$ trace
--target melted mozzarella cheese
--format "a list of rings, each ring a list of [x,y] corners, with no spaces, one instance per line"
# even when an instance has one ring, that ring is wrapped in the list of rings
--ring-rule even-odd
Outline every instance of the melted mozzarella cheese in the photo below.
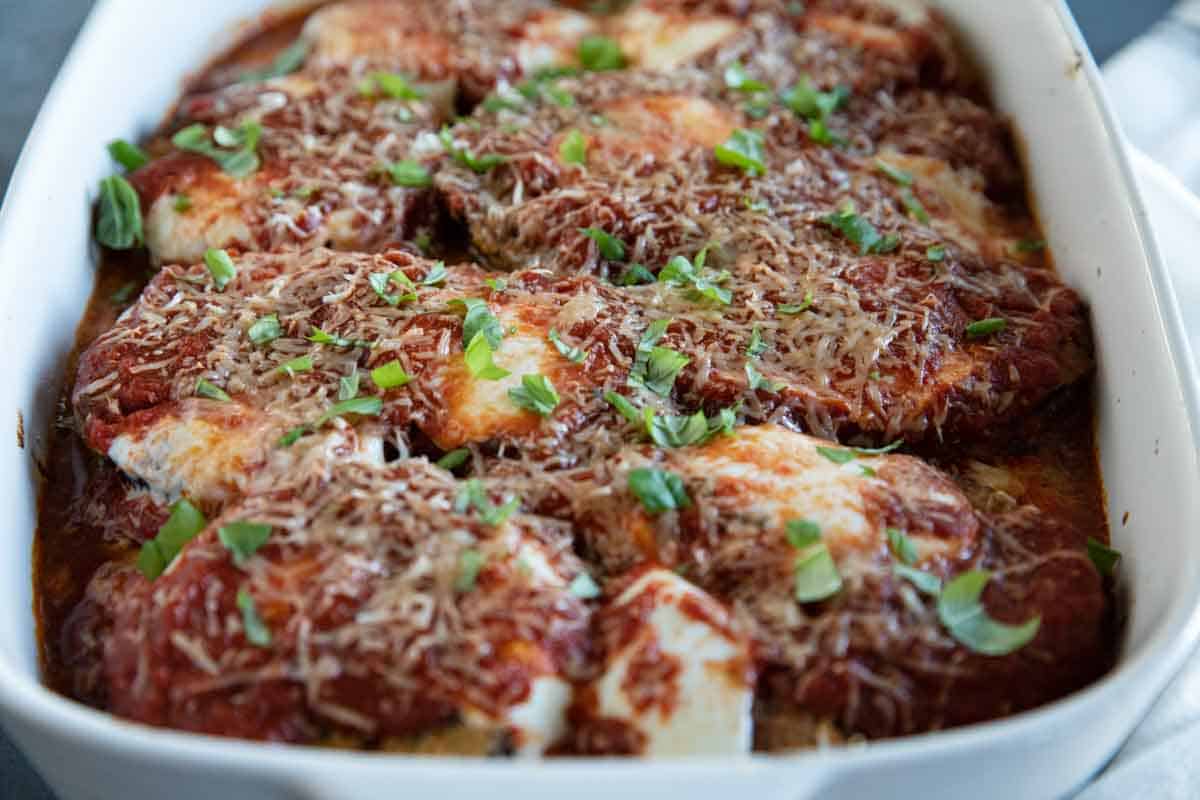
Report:
[[[247,191],[246,184],[252,186],[250,192],[263,190],[254,180],[240,182],[225,175],[214,165],[209,168],[202,167],[198,175],[183,175],[152,202],[145,221],[146,244],[156,263],[198,263],[209,248],[249,248],[254,241],[242,207]],[[176,200],[183,194],[191,203],[187,211],[176,210]]]
[[[636,66],[657,70],[668,70],[695,60],[737,34],[740,28],[737,21],[726,17],[677,14],[665,14],[635,6],[615,19],[613,35],[626,55]]]
[[[406,63],[433,65],[448,65],[451,60],[453,45],[447,38],[426,29],[420,22],[420,17],[401,4],[384,0],[367,0],[367,2],[335,3],[316,12],[306,22],[302,35],[310,44],[312,58],[316,61],[346,61],[361,57],[383,56],[402,53]]]
[[[633,633],[623,632],[623,646],[607,654],[604,672],[594,685],[599,717],[620,719],[633,727],[644,737],[643,756],[734,755],[747,753],[751,748],[753,687],[749,641],[732,632],[730,615],[717,601],[668,570],[657,569],[647,572],[617,598],[607,612],[620,614],[623,608],[639,608],[649,598],[653,611],[640,619]],[[674,671],[660,669],[669,662],[678,667]]]

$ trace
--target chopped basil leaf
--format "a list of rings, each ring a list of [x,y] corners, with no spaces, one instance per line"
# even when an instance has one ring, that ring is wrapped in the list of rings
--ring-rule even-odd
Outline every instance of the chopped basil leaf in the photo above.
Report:
[[[453,134],[448,127],[443,127],[438,137],[446,152],[459,164],[470,169],[478,174],[485,174],[495,167],[507,162],[507,157],[499,154],[488,154],[477,156],[467,149],[457,147],[454,142]]]
[[[383,403],[382,398],[375,396],[359,397],[342,400],[334,404],[328,409],[313,423],[312,428],[317,430],[333,419],[350,414],[356,414],[366,416],[377,416],[381,413]]]
[[[223,249],[209,248],[204,255],[204,259],[218,291],[222,291],[237,275],[237,269],[229,254]]]
[[[889,253],[900,244],[897,236],[882,236],[870,221],[856,213],[853,204],[848,202],[841,210],[825,216],[821,221],[831,228],[839,232],[847,239],[858,246],[860,255]]]
[[[656,282],[654,274],[641,264],[632,264],[621,276],[616,283],[621,286],[631,286],[648,284]]]
[[[761,355],[769,349],[769,345],[764,340],[762,336],[760,327],[756,324],[752,330],[751,340],[745,352],[748,357],[755,358]]]
[[[230,402],[231,398],[225,391],[203,378],[199,378],[195,391],[198,396],[222,402]]]
[[[577,129],[573,129],[567,133],[559,147],[559,158],[565,164],[570,164],[586,166],[587,162],[587,151],[588,145],[586,137]]]
[[[479,574],[485,565],[487,560],[486,555],[475,549],[467,549],[460,554],[454,586],[454,590],[459,593],[466,593],[474,589]]]
[[[137,562],[138,569],[147,579],[153,581],[163,573],[186,544],[206,527],[207,521],[202,512],[184,498],[174,503],[170,508],[169,518],[159,529],[155,537],[145,542],[140,550]]]
[[[1044,251],[1047,247],[1047,243],[1043,240],[1024,239],[1016,242],[1015,249],[1020,253],[1034,253]]]
[[[233,555],[235,564],[239,567],[243,567],[250,557],[269,540],[272,530],[272,526],[267,524],[248,521],[236,521],[218,529],[218,537],[221,542]]]
[[[882,173],[900,186],[909,187],[913,185],[914,179],[913,174],[892,165],[878,158],[875,162],[876,168]]]
[[[769,85],[750,77],[742,63],[736,62],[726,68],[724,72],[724,80],[727,87],[734,90],[749,93],[761,92],[771,90]]]
[[[421,99],[427,95],[426,91],[412,85],[403,75],[378,71],[370,74],[359,83],[358,88],[359,93],[366,97],[372,97],[381,92],[385,95],[393,99],[408,101]]]
[[[390,273],[373,273],[368,276],[368,283],[375,293],[389,305],[394,307],[403,302],[415,302],[418,297],[414,290],[400,294],[393,294],[388,291],[390,283],[412,288],[414,284],[403,271],[396,270]]]
[[[762,132],[737,128],[725,142],[714,147],[714,155],[719,163],[743,169],[747,173],[753,175],[763,175],[766,171],[764,138]]]
[[[833,113],[844,105],[850,94],[848,89],[840,86],[828,92],[817,91],[807,76],[803,76],[799,82],[781,94],[780,100],[798,116],[807,120],[810,139],[822,145],[845,144],[843,139],[829,131],[828,120]]]
[[[910,565],[915,564],[919,556],[917,549],[910,539],[902,530],[888,527],[885,531],[890,548],[894,555],[900,559],[903,564]]]
[[[939,597],[938,612],[940,620],[953,637],[972,651],[986,655],[1001,656],[1014,652],[1029,643],[1039,630],[1041,618],[1037,615],[1020,625],[1011,625],[999,622],[990,617],[981,601],[982,593],[992,574],[985,570],[971,570],[957,576],[944,587]]]
[[[262,126],[256,121],[247,121],[235,130],[218,125],[211,137],[203,124],[194,124],[179,131],[172,138],[172,143],[179,149],[204,155],[217,163],[224,172],[235,178],[243,178],[257,171],[262,163],[256,151],[262,135]]]
[[[650,407],[643,410],[644,421],[648,435],[657,446],[665,448],[677,448],[702,443],[711,437],[708,421],[703,411],[699,411],[689,416],[655,415]]]
[[[188,212],[192,207],[192,203],[189,197],[181,194],[176,196],[173,202],[173,208],[175,212],[182,214]]]
[[[819,526],[810,520],[794,519],[787,522],[786,535],[789,543],[798,550],[794,570],[794,596],[799,603],[806,603],[824,600],[839,592],[842,587],[842,580],[827,546],[822,540]]]
[[[1121,557],[1120,552],[1107,546],[1093,537],[1088,537],[1086,545],[1088,557],[1102,576],[1109,577],[1113,575],[1116,566]]]
[[[639,468],[631,471],[628,477],[629,489],[640,501],[646,512],[657,515],[669,511],[690,508],[692,503],[682,480],[679,476],[668,471],[651,468]]]
[[[95,237],[100,244],[114,250],[126,250],[141,246],[144,242],[143,223],[139,196],[136,191],[126,179],[120,176],[111,176],[101,181],[98,205],[98,214]]]
[[[460,306],[464,311],[462,338],[465,347],[471,343],[477,334],[482,334],[492,350],[498,348],[504,335],[503,328],[498,320],[492,313],[484,300],[477,298],[462,298],[449,301],[451,306]]]
[[[922,593],[935,597],[939,595],[942,589],[942,583],[940,578],[932,574],[902,563],[895,563],[893,567],[893,573],[898,577],[908,581]]]
[[[427,188],[433,183],[429,172],[420,162],[413,160],[403,160],[389,164],[384,168],[394,185],[409,188]]]
[[[923,224],[929,224],[931,219],[927,211],[917,198],[911,189],[905,188],[900,193],[901,199],[910,216]]]
[[[339,386],[338,399],[342,401],[353,399],[359,395],[360,379],[360,375],[356,365],[349,376],[344,376],[339,379]]]
[[[466,448],[461,448],[446,453],[435,462],[437,466],[448,471],[452,471],[465,463],[471,457],[471,451]]]
[[[516,406],[533,412],[543,417],[549,417],[560,401],[560,397],[549,380],[545,376],[538,374],[523,375],[521,386],[513,388],[508,391],[509,398]]]
[[[120,305],[127,304],[139,290],[140,284],[132,281],[124,284],[110,296],[110,300],[113,304]]]
[[[445,266],[444,262],[438,261],[431,267],[429,273],[421,280],[421,285],[426,286],[435,286],[445,282],[448,272]]]
[[[858,455],[867,456],[875,456],[882,455],[893,452],[903,446],[905,440],[899,439],[885,446],[877,448],[872,448],[852,447],[852,451]]]
[[[311,334],[307,337],[310,342],[344,348],[369,348],[373,347],[373,343],[365,340],[349,339],[339,336],[330,334],[315,326],[312,326]]]
[[[284,448],[289,447],[309,432],[308,426],[303,425],[292,429],[279,439],[277,445]]]
[[[805,292],[805,295],[801,304],[782,304],[776,306],[776,313],[783,315],[797,315],[802,313],[812,307],[814,303],[814,296],[811,290]]]
[[[507,286],[507,280],[500,278],[487,278],[484,283],[495,292],[502,292],[506,290]]]
[[[600,254],[605,260],[619,262],[624,260],[626,256],[625,245],[619,240],[601,229],[592,227],[578,229],[580,233],[591,239],[597,244]]]
[[[767,378],[750,362],[746,362],[744,368],[748,384],[748,388],[752,391],[762,390],[772,393],[776,393],[785,388],[787,384],[773,381]]]
[[[604,399],[611,405],[628,421],[633,424],[638,425],[643,424],[643,419],[634,405],[625,397],[615,392],[609,391],[604,394]]]
[[[107,148],[111,158],[129,172],[135,171],[150,161],[150,157],[139,146],[122,139],[116,139],[109,143]]]
[[[832,448],[822,446],[818,446],[815,451],[823,457],[835,464],[843,465],[852,461],[857,457],[856,453],[852,450]]]
[[[307,58],[309,50],[309,43],[303,39],[299,39],[279,53],[272,63],[263,69],[247,71],[239,78],[239,82],[257,82],[284,76],[299,70]]]
[[[577,364],[581,364],[587,359],[587,353],[579,348],[569,345],[563,341],[557,331],[552,328],[549,333],[548,338],[555,346],[559,353],[573,363]]]
[[[464,485],[462,490],[456,499],[454,508],[457,513],[465,513],[469,508],[473,507],[479,512],[481,520],[489,526],[496,527],[501,525],[519,508],[521,503],[520,498],[515,497],[511,498],[501,506],[493,505],[482,482],[477,479],[469,479]]]
[[[238,592],[236,599],[237,606],[242,613],[243,626],[246,639],[250,644],[260,647],[267,647],[271,644],[272,638],[271,632],[258,614],[254,599],[245,588],[241,588]]]
[[[944,261],[946,254],[945,246],[938,245],[927,247],[926,256],[929,261],[936,263]]]
[[[673,256],[659,273],[658,282],[681,287],[691,286],[690,298],[697,301],[711,300],[727,306],[732,301],[732,292],[718,285],[729,279],[729,273],[725,271],[706,278],[703,268],[707,253],[707,247],[699,252],[693,262],[680,255]]]
[[[294,378],[297,373],[310,371],[315,367],[311,356],[306,355],[291,359],[278,367],[277,371]]]
[[[252,324],[247,332],[248,337],[253,344],[262,346],[282,337],[282,329],[277,314],[271,314],[261,317]]]
[[[593,578],[587,572],[582,572],[575,577],[569,585],[568,589],[572,594],[581,599],[594,599],[600,596],[602,592],[599,586]]]
[[[631,385],[645,388],[664,398],[670,394],[678,373],[692,360],[679,352],[669,348],[654,346],[640,365],[636,362],[628,380]]]
[[[465,362],[473,377],[485,380],[500,380],[511,375],[510,371],[500,367],[494,363],[493,356],[494,351],[485,333],[481,330],[472,337],[465,351]]]
[[[965,332],[968,339],[974,339],[986,337],[1001,332],[1006,328],[1007,324],[1006,320],[1002,318],[986,318],[972,323],[966,326]]]
[[[377,387],[383,390],[402,387],[410,382],[412,378],[403,368],[398,360],[393,360],[371,371],[371,378]]]
[[[608,37],[597,35],[584,36],[579,45],[578,56],[581,66],[590,71],[606,71],[623,69],[626,65],[626,60],[618,42]]]

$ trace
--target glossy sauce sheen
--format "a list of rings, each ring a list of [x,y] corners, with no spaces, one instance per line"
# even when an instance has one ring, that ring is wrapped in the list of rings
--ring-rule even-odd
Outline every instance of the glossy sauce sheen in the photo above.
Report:
[[[384,405],[383,424],[405,429],[413,455],[436,456],[464,445],[477,457],[489,457],[507,447],[581,471],[569,494],[574,505],[568,515],[558,488],[536,484],[526,489],[520,527],[536,552],[547,552],[545,596],[520,595],[545,618],[562,613],[561,627],[518,642],[496,642],[496,663],[505,665],[495,685],[466,692],[454,687],[382,717],[367,734],[355,714],[373,715],[377,687],[368,676],[327,683],[320,698],[343,712],[347,721],[318,722],[293,709],[301,703],[301,689],[280,681],[261,685],[239,700],[256,704],[257,715],[235,720],[218,699],[210,708],[201,701],[175,709],[170,700],[129,700],[120,661],[103,678],[94,665],[96,642],[80,645],[95,633],[84,628],[93,621],[78,612],[89,582],[104,564],[133,561],[143,541],[153,536],[166,517],[162,508],[135,491],[112,462],[84,444],[71,413],[79,355],[115,325],[118,315],[134,301],[155,270],[147,256],[106,253],[99,266],[96,289],[78,331],[76,348],[65,368],[66,383],[59,421],[51,430],[34,556],[35,601],[44,681],[57,692],[146,723],[245,737],[417,752],[497,753],[518,751],[602,755],[670,752],[669,735],[643,720],[660,713],[666,719],[684,705],[688,664],[668,652],[671,633],[654,630],[650,618],[672,583],[666,575],[623,607],[612,607],[612,600],[645,575],[647,561],[675,571],[703,590],[677,599],[679,617],[704,627],[738,653],[720,668],[731,697],[744,688],[746,699],[754,694],[753,748],[777,751],[866,737],[886,737],[990,719],[1030,707],[1085,686],[1111,668],[1119,628],[1110,579],[1100,594],[1096,577],[1077,564],[1030,567],[1031,577],[1011,593],[988,590],[989,613],[1004,622],[1022,623],[1033,601],[1043,614],[1042,646],[1060,655],[1053,667],[1037,670],[1034,655],[995,660],[954,652],[955,663],[970,677],[958,680],[950,709],[931,699],[939,694],[935,669],[907,685],[916,700],[892,704],[884,692],[860,703],[856,668],[875,677],[889,674],[887,660],[892,651],[847,633],[848,646],[792,618],[741,594],[748,576],[762,576],[767,588],[775,569],[768,563],[745,564],[720,549],[746,540],[753,547],[761,531],[715,524],[709,510],[736,508],[743,502],[755,509],[782,501],[769,487],[743,478],[736,446],[719,440],[707,447],[715,482],[712,496],[696,495],[697,511],[647,519],[630,496],[614,497],[606,491],[632,467],[660,458],[633,447],[617,451],[610,441],[574,440],[571,434],[537,439],[537,417],[511,411],[474,415],[471,410],[492,402],[454,366],[426,388],[444,407],[422,407],[420,402]],[[908,439],[913,443],[906,450],[951,477],[955,494],[948,503],[971,506],[987,516],[987,538],[960,517],[932,521],[921,542],[936,549],[927,566],[946,580],[979,556],[1005,562],[1007,548],[1018,550],[1027,545],[1035,552],[1082,551],[1086,537],[1108,541],[1103,488],[1096,456],[1094,432],[1094,394],[1089,377],[1065,386],[1079,374],[1074,350],[1060,364],[1048,363],[1039,350],[1085,348],[1086,335],[1064,323],[1061,331],[1041,320],[1032,345],[993,364],[957,364],[958,352],[946,355],[946,385],[953,385],[961,369],[972,370],[1006,388],[1007,373],[1020,366],[1023,378],[1034,382],[1034,392],[999,410],[992,405],[973,407],[974,397],[958,398],[967,409],[944,425],[951,437],[944,443],[925,435],[925,426],[943,428],[950,402],[935,398],[913,408],[905,404],[905,382],[903,371],[896,371],[897,396],[881,400],[884,411],[852,409],[843,401],[841,384],[828,391],[771,398],[761,393],[749,396],[747,417],[757,423],[780,423],[841,441]],[[448,292],[489,297],[506,326],[529,328],[529,342],[543,341],[565,299],[549,311],[526,298],[587,296],[610,298],[611,269],[573,229],[601,222],[577,216],[560,230],[554,227],[553,214],[584,213],[572,205],[570,177],[543,166],[549,161],[532,159],[512,168],[554,204],[550,220],[536,230],[554,245],[541,251],[515,232],[535,214],[519,202],[508,202],[503,178],[446,169],[437,180],[452,221],[433,231],[435,252],[452,265],[468,252],[468,233],[481,253],[509,268],[541,267],[506,275],[513,287],[506,296],[491,296],[480,285],[484,273],[467,269],[450,281]],[[667,82],[626,108],[611,101],[611,95],[630,91],[616,74],[610,87],[601,78],[579,93],[580,111],[545,106],[524,118],[522,132],[494,136],[465,128],[455,129],[475,150],[521,153],[545,146],[552,162],[565,127],[588,124],[586,117],[594,108],[654,141],[655,156],[669,162],[673,157],[671,131],[685,130],[707,148],[725,139],[741,122],[715,122],[700,93],[681,103],[679,98],[693,92],[692,84]],[[575,327],[564,331],[575,341],[610,341],[615,352],[592,347],[585,369],[577,373],[563,360],[552,366],[553,349],[522,356],[525,371],[550,374],[565,399],[556,416],[568,432],[584,428],[609,411],[598,395],[623,383],[622,359],[631,358],[637,343],[627,332],[644,324],[641,308],[597,316],[582,312]],[[184,116],[201,119],[208,110],[204,93],[229,84],[229,77],[248,67],[260,67],[295,38],[305,19],[300,17],[265,18],[254,35],[191,82]],[[863,514],[871,525],[923,524],[915,486],[943,488],[923,465],[915,466],[909,460],[880,462],[878,484],[863,490]],[[474,715],[501,719],[517,701],[532,702],[540,680],[561,677],[576,688],[565,713],[567,732],[543,733],[534,726],[515,735],[516,726],[497,736],[486,725],[480,730],[458,724]],[[93,447],[107,450],[119,433],[152,424],[166,406],[155,405],[170,389],[171,374],[158,379],[153,372],[145,377],[146,397],[121,396],[121,407],[144,408],[137,416],[97,411],[83,435]],[[603,565],[598,575],[615,576],[604,587],[604,603],[590,620],[592,643],[581,635],[579,601],[555,595],[584,562]],[[744,386],[719,379],[707,380],[692,365],[678,379],[692,406],[711,412],[746,399]],[[661,343],[688,353],[703,348],[714,363],[743,346],[734,340],[737,320],[708,340],[694,333],[689,319],[672,327]],[[133,179],[144,196],[166,196],[181,172],[198,170],[195,187],[210,179],[211,163],[187,156],[177,161],[153,165]],[[603,672],[608,669],[625,669],[619,684],[639,720],[632,722],[610,714]],[[867,582],[875,580],[870,565],[880,554],[857,547],[852,535],[826,534],[831,548],[839,558],[862,559]],[[479,576],[480,587],[498,592],[528,567],[523,554],[520,564],[493,564]],[[850,648],[838,658],[816,659],[800,676],[785,666],[797,648]],[[882,260],[865,264],[848,285],[865,292],[887,279],[892,265]],[[341,597],[317,624],[339,625],[363,610],[361,596]],[[408,238],[424,229],[431,206],[416,193],[411,214],[395,224]],[[264,552],[273,569],[316,572],[319,549],[295,564],[287,553]],[[161,592],[186,591],[187,570],[208,571],[203,560],[192,560],[163,581]],[[626,226],[628,241],[638,236],[636,214],[606,208],[599,221]],[[668,252],[692,252],[704,243],[671,231],[658,243]],[[1023,505],[1036,506],[1057,521],[1054,525],[1022,527],[1018,512]],[[763,434],[784,453],[810,447],[810,440],[781,432]],[[593,147],[619,161],[628,142],[603,139],[609,134],[597,129]],[[1019,175],[1013,178],[1001,162],[988,177],[1004,192],[1022,190]],[[436,316],[422,323],[431,338],[458,336],[454,324]],[[1018,210],[1006,235],[1036,235],[1038,227]],[[838,156],[821,151],[811,156],[811,169],[836,172]],[[555,551],[565,524],[579,525],[573,550]],[[906,657],[936,661],[947,653],[916,643]],[[814,15],[811,30],[838,33],[839,17]],[[424,267],[416,257],[388,256],[418,280]],[[709,595],[732,599],[754,619],[726,613]],[[603,662],[634,642],[641,642],[626,664],[616,667]],[[497,465],[497,474],[525,486],[520,464]],[[279,490],[273,500],[285,506],[307,490],[300,485]],[[358,492],[386,492],[375,475],[353,484]],[[700,196],[696,213],[707,214],[721,204],[716,189],[710,199]],[[925,180],[926,163],[911,154],[903,166]],[[892,610],[900,604],[887,582],[880,590],[884,609]],[[222,552],[209,533],[188,550]],[[1101,630],[1074,635],[1072,624],[1075,618],[1088,620]],[[787,463],[761,463],[764,475],[787,475]],[[785,295],[791,286],[771,298],[774,304],[798,302],[803,295]],[[419,469],[414,478],[399,467],[392,477],[419,483],[427,478]],[[235,570],[212,567],[212,576],[238,581]],[[171,149],[161,139],[147,144],[155,157]],[[1010,212],[1023,201],[1012,196],[996,200]],[[114,300],[114,294],[131,284],[135,287],[128,300]],[[1061,308],[1064,318],[1078,313],[1068,296]],[[644,253],[649,263],[660,264],[668,253]],[[902,131],[892,134],[899,145],[917,133]],[[381,234],[364,249],[378,250],[387,237]],[[894,401],[906,409],[889,416],[886,403]],[[704,464],[695,467],[698,481],[709,480]],[[548,137],[532,144],[521,137],[540,135],[544,127]],[[118,626],[135,627],[140,620],[118,618]],[[1028,257],[1050,268],[1049,254]],[[654,157],[646,158],[645,172],[654,175]],[[604,463],[583,469],[598,452]],[[358,364],[367,369],[383,363],[383,358]],[[166,292],[168,280],[160,275],[155,285]],[[344,271],[368,268],[349,260]],[[881,201],[868,190],[862,196],[868,203]],[[259,244],[272,240],[267,234],[255,232]],[[76,407],[87,412],[89,405],[75,396]],[[845,380],[850,392],[862,375]],[[775,365],[786,378],[790,362]],[[686,476],[690,465],[681,462],[677,470]],[[238,290],[253,298],[256,286]],[[123,660],[130,662],[138,651],[131,648]],[[329,445],[351,449],[362,442]],[[684,452],[667,450],[666,461]],[[452,353],[461,352],[461,343],[454,339]],[[127,590],[118,577],[114,592]],[[366,425],[363,440],[376,432]],[[630,532],[618,541],[613,531]],[[330,263],[340,266],[344,263],[329,255]],[[429,490],[435,498],[444,486]]]

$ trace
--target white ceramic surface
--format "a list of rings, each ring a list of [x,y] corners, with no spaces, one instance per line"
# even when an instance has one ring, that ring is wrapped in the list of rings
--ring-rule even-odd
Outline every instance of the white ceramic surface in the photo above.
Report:
[[[7,342],[0,408],[11,446],[0,449],[0,506],[9,510],[9,523],[0,532],[0,719],[65,800],[121,798],[362,800],[448,796],[457,798],[726,797],[784,798],[835,797],[1053,797],[1077,787],[1116,751],[1195,643],[1200,632],[1200,502],[1196,436],[1197,388],[1182,325],[1164,268],[1146,234],[1146,218],[1094,67],[1064,7],[1048,0],[939,0],[983,64],[997,101],[1022,131],[1033,188],[1061,272],[1092,304],[1099,361],[1099,436],[1116,545],[1127,554],[1122,569],[1131,592],[1130,621],[1119,667],[1096,686],[1043,709],[997,723],[863,747],[782,758],[757,757],[737,760],[509,762],[389,757],[265,746],[164,732],[127,724],[53,695],[38,685],[32,625],[29,558],[37,489],[34,462],[53,411],[63,361],[91,287],[94,256],[87,223],[97,181],[110,170],[103,144],[117,136],[131,138],[150,129],[170,102],[185,71],[200,63],[228,22],[257,10],[259,0],[101,0],[52,90],[18,167],[0,221],[0,338]],[[15,447],[17,412],[24,413],[28,450]]]

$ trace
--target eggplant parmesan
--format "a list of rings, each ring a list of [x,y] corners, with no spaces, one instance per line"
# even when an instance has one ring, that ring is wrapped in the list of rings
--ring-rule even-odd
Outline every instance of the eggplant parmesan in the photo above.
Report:
[[[37,539],[36,578],[45,680],[60,692],[134,722],[245,739],[418,754],[545,756],[740,756],[908,735],[1001,718],[1063,697],[1104,675],[1116,650],[1115,568],[1093,442],[1091,329],[1084,301],[1059,279],[1028,203],[1010,132],[937,13],[909,0],[640,0],[575,7],[538,0],[342,0],[275,22],[194,79],[160,129],[141,146],[115,141],[109,151],[124,170],[102,182],[95,231],[104,253],[96,295],[70,362]]]

